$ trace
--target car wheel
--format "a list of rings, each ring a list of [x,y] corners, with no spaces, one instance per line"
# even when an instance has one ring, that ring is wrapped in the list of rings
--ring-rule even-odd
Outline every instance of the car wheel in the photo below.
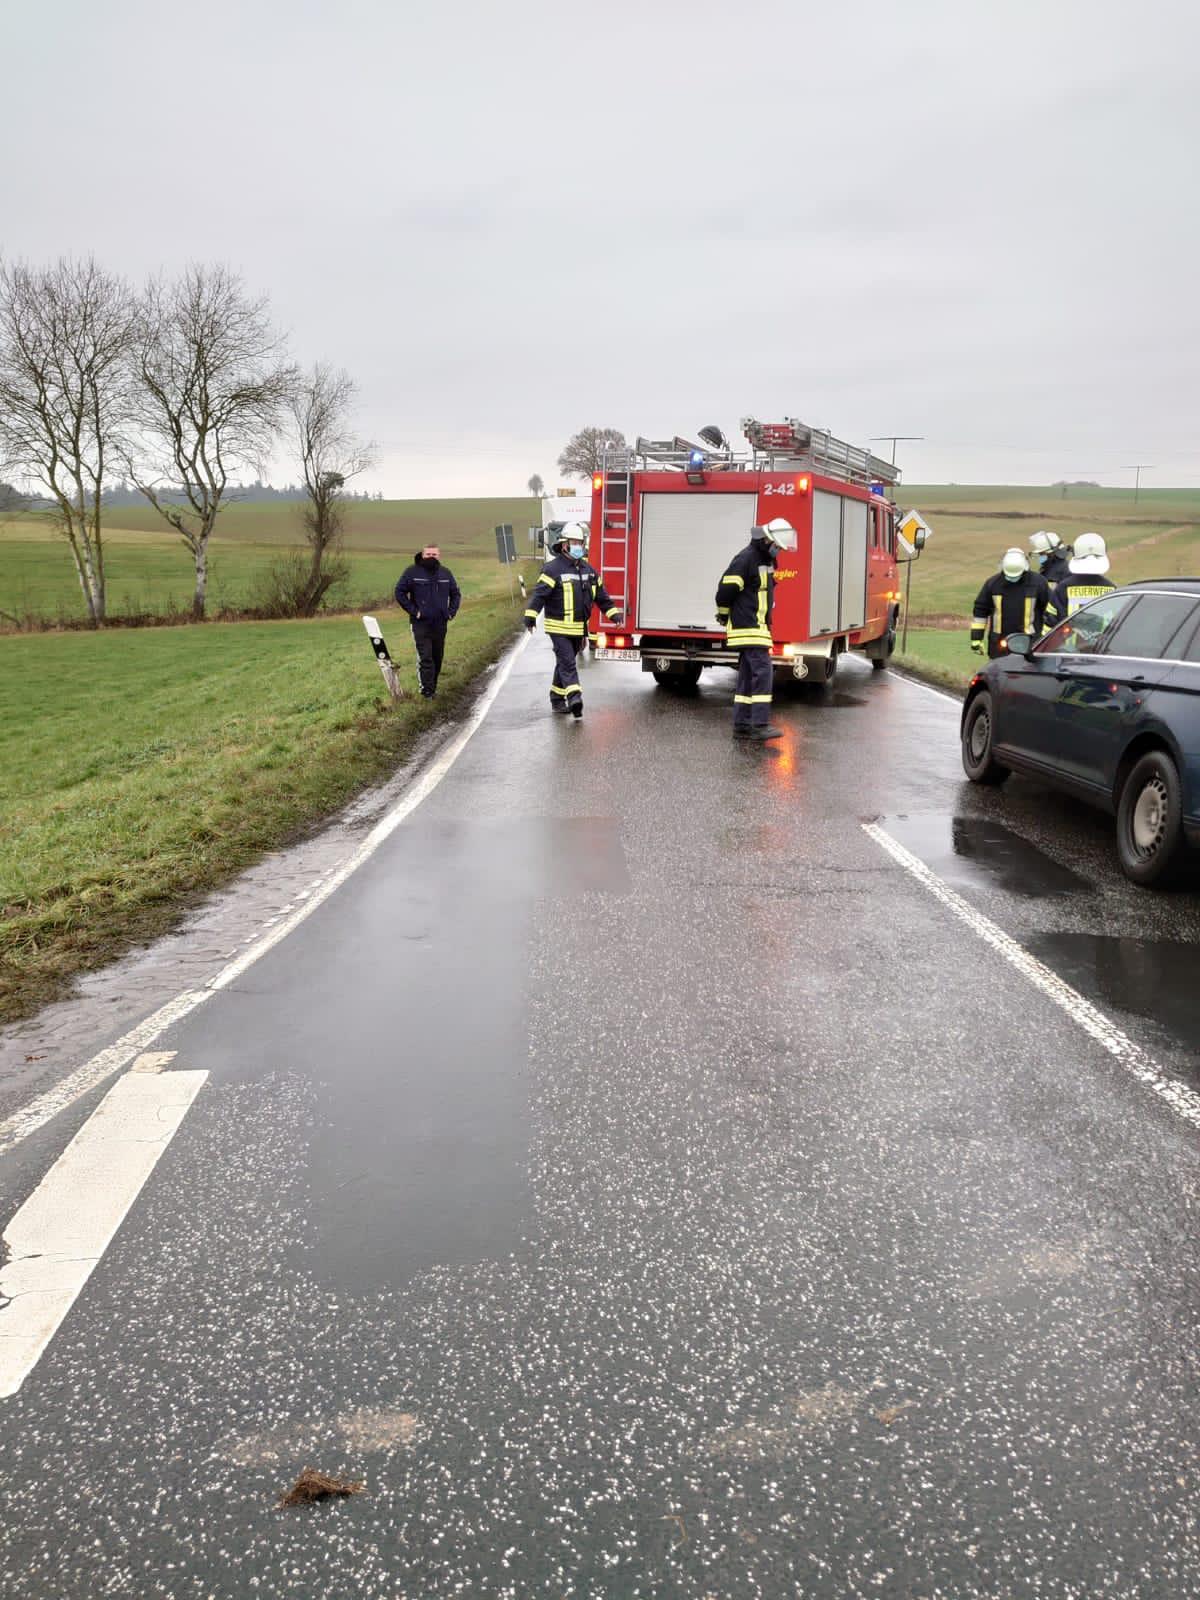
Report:
[[[962,759],[964,770],[972,782],[984,785],[1001,785],[1010,776],[1010,770],[994,760],[992,754],[993,732],[993,706],[991,694],[983,690],[975,697],[967,711],[962,731]]]
[[[1122,789],[1117,812],[1117,841],[1120,864],[1125,876],[1136,884],[1147,886],[1164,884],[1178,871],[1185,849],[1182,821],[1182,799],[1179,775],[1172,759],[1163,750],[1148,752],[1136,763]]]

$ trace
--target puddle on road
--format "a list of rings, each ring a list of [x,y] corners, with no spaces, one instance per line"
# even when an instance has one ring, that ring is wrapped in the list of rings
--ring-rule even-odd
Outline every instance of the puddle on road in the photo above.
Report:
[[[1200,1052],[1200,1008],[1196,1001],[1196,986],[1200,973],[1200,944],[1075,933],[1046,934],[1028,941],[1028,947],[1043,963],[1082,994],[1109,1007],[1154,1022],[1189,1051]]]
[[[1027,840],[1001,824],[989,819],[941,814],[885,817],[880,821],[885,830],[951,884],[998,889],[1022,896],[1038,898],[1088,891],[1092,886],[1086,878],[1057,862]]]

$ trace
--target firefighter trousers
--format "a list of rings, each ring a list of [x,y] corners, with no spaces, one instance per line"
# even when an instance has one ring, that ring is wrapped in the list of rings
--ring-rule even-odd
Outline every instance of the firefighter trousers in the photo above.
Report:
[[[433,697],[442,665],[447,628],[447,621],[413,619],[411,625],[418,662],[418,672],[421,692],[424,697]]]
[[[582,698],[577,665],[577,657],[586,647],[586,636],[575,637],[554,633],[548,635],[555,655],[555,666],[550,693],[551,706],[574,703]]]
[[[745,646],[740,648],[734,699],[734,728],[762,727],[767,725],[772,698],[773,671],[769,649],[764,646]]]

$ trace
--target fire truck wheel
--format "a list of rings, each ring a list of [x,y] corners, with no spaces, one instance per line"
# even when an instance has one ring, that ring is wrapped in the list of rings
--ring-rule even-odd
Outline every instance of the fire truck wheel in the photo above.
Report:
[[[964,720],[962,734],[962,760],[965,773],[972,782],[983,785],[1000,785],[1010,776],[1009,769],[996,762],[992,756],[993,707],[991,695],[984,690],[978,694],[969,706]]]
[[[884,637],[880,653],[871,657],[872,670],[876,672],[886,669],[895,650],[896,644],[896,632],[893,626]]]
[[[817,686],[827,686],[833,683],[838,669],[839,659],[839,653],[832,650],[827,657],[816,657],[809,660],[809,676],[808,681]]]

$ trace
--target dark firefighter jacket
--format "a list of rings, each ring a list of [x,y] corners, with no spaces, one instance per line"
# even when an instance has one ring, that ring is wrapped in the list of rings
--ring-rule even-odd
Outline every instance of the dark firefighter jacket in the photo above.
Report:
[[[576,561],[560,554],[546,563],[528,599],[525,618],[535,621],[539,611],[544,612],[544,626],[547,633],[581,638],[586,632],[593,604],[598,605],[605,616],[611,619],[620,616],[620,610],[612,601],[594,568],[585,560]]]
[[[447,622],[455,617],[461,602],[461,592],[450,570],[441,564],[427,568],[418,560],[404,571],[395,588],[395,599],[412,619],[430,622]]]
[[[1082,606],[1116,587],[1108,578],[1097,574],[1069,574],[1053,591],[1047,610],[1047,625],[1053,627],[1070,616]]]
[[[1018,580],[1010,582],[1002,573],[996,573],[984,583],[974,603],[970,636],[973,643],[988,636],[989,656],[1001,654],[1001,641],[1012,633],[1027,633],[1036,638],[1043,632],[1047,605],[1051,602],[1049,588],[1043,577],[1027,571]]]
[[[752,541],[732,559],[717,587],[716,604],[718,621],[725,623],[727,642],[733,648],[772,645],[771,625],[774,589],[773,556]]]
[[[1063,547],[1052,552],[1039,569],[1039,575],[1043,577],[1052,590],[1062,581],[1069,576],[1069,563],[1071,556],[1070,547]]]

